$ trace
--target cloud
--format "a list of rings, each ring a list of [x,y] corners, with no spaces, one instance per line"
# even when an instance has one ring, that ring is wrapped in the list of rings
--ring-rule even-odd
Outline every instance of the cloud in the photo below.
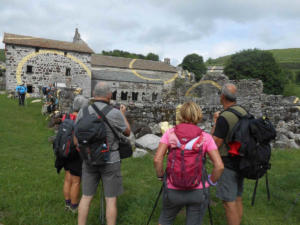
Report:
[[[146,0],[142,1],[132,0],[92,0],[88,1],[82,0],[46,0],[42,1],[26,0],[0,0],[0,39],[5,32],[28,35],[66,41],[71,41],[74,34],[75,27],[79,27],[82,38],[96,51],[119,49],[144,54],[152,52],[160,55],[160,58],[169,57],[172,62],[180,62],[185,55],[195,52],[202,55],[206,58],[222,56],[246,48],[256,47],[265,49],[270,48],[277,48],[296,47],[300,45],[298,38],[300,34],[300,0],[263,0],[228,0],[224,1],[210,0],[191,0],[187,1],[177,0]],[[5,47],[1,43],[0,48]]]

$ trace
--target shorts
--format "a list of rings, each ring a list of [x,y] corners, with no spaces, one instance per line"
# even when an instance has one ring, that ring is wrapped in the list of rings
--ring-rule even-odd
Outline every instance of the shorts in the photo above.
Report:
[[[123,193],[123,189],[121,171],[121,163],[119,162],[108,164],[101,166],[90,166],[83,162],[82,169],[82,191],[83,195],[88,196],[94,196],[97,190],[98,185],[100,181],[101,180],[102,180],[104,191],[104,196],[107,197],[115,197],[120,195]]]
[[[82,173],[82,160],[79,158],[75,158],[77,159],[68,159],[64,160],[64,166],[63,166],[66,171],[70,171],[70,174],[74,176],[78,176],[81,177]]]
[[[198,189],[185,191],[179,190],[168,189],[164,189],[163,196],[163,205],[161,213],[159,220],[159,224],[166,225],[172,225],[176,217],[176,216],[183,207],[186,206],[186,225],[201,225],[203,220],[206,209],[208,206],[208,200],[205,195],[206,194],[208,195],[208,189],[205,190],[206,193],[204,194],[203,189]]]
[[[233,170],[229,169],[225,167],[224,171],[217,183],[216,188],[216,196],[220,199],[227,202],[231,202],[235,201],[237,197],[241,197],[243,192],[243,177],[239,176],[237,172]]]

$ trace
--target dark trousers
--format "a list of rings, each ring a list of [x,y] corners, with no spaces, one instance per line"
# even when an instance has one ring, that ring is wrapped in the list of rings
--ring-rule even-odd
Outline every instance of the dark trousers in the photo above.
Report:
[[[25,97],[25,92],[24,94],[20,94],[19,92],[19,105],[23,105],[24,107]]]

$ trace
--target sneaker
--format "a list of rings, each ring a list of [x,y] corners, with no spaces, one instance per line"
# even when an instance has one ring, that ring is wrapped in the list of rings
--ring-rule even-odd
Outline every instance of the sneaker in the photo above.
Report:
[[[69,211],[73,213],[71,214],[75,214],[74,215],[78,214],[78,207],[75,208],[69,207]]]
[[[71,210],[71,206],[67,204],[65,204],[65,206],[64,210],[66,211],[70,211]]]

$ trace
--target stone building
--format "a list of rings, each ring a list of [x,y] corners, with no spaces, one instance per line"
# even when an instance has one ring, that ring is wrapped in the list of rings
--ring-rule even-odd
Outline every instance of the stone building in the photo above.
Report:
[[[7,90],[13,91],[18,84],[25,83],[28,88],[28,92],[34,96],[38,96],[40,88],[54,82],[63,83],[67,86],[82,88],[84,96],[90,96],[93,88],[98,81],[106,81],[110,83],[113,88],[113,99],[118,101],[133,102],[151,101],[160,100],[162,91],[169,89],[173,86],[173,82],[179,73],[178,69],[170,65],[170,59],[165,59],[165,62],[118,57],[106,56],[94,54],[93,50],[81,39],[77,28],[72,42],[66,42],[13,34],[4,33],[4,37],[6,61],[5,64],[6,70],[4,82]]]
[[[113,100],[117,100],[119,102],[136,102],[155,101],[161,99],[161,94],[164,90],[168,90],[172,87],[174,79],[178,76],[176,68],[165,62],[137,59],[99,55],[92,55],[92,89],[98,81],[105,81],[111,84],[113,91]]]
[[[74,42],[67,42],[27,36],[5,33],[3,41],[5,43],[6,67],[5,81],[6,90],[14,90],[18,84],[25,83],[28,89],[28,92],[35,96],[39,95],[39,89],[50,84],[55,82],[64,83],[70,86],[74,86],[82,88],[85,96],[89,97],[91,93],[91,55],[93,51],[88,45],[81,40],[77,28],[73,41]]]

